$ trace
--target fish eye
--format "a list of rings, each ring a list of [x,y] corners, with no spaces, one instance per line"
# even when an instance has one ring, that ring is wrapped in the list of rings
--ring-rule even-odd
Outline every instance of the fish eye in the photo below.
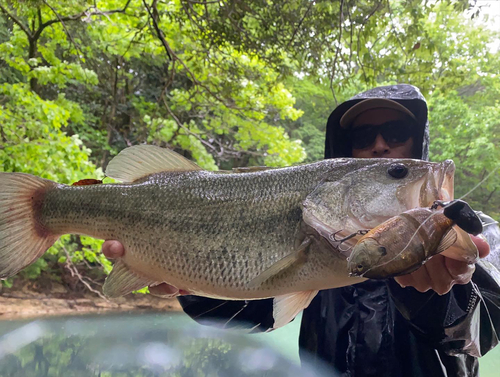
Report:
[[[400,163],[396,163],[391,165],[388,169],[388,174],[392,177],[397,179],[401,179],[407,176],[407,175],[409,171],[407,167],[404,164]]]

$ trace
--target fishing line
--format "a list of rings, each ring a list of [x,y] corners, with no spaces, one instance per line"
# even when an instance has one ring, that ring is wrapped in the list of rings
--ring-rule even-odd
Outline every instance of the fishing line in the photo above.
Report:
[[[500,167],[500,166],[496,166],[490,173],[488,173],[486,177],[482,180],[475,186],[465,194],[457,200],[460,200],[464,198],[470,194],[474,191],[488,179],[490,178],[490,176],[494,174]]]
[[[248,305],[248,301],[246,299],[244,303],[244,304],[241,308],[240,310],[239,310],[232,316],[226,321],[223,327],[224,330],[228,324],[229,325],[230,322],[245,309],[246,309]]]
[[[380,267],[384,266],[393,261],[397,258],[408,248],[415,237],[424,224],[434,216],[442,212],[440,211],[433,213],[426,219],[422,222],[416,230],[404,248],[397,254],[391,259],[385,262],[373,266],[364,272],[362,276],[374,268]],[[487,174],[485,178],[484,178],[470,190],[459,198],[458,200],[462,200],[473,192],[479,187],[497,171],[500,167],[500,165],[495,167],[491,172]],[[453,201],[449,201],[451,202],[442,207],[443,210],[451,205]],[[485,225],[488,226],[494,223]]]
[[[225,301],[218,305],[209,309],[208,310],[197,315],[192,317],[194,319],[196,319],[214,310],[215,310],[228,303],[228,300],[225,300]]]
[[[490,223],[484,224],[483,223],[483,228],[493,225],[498,225],[499,223],[499,222],[495,220],[495,221]]]

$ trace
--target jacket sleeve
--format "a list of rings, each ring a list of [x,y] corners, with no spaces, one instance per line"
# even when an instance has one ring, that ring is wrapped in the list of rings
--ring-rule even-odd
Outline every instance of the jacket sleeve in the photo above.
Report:
[[[465,285],[455,285],[448,294],[440,296],[434,292],[421,293],[412,288],[401,288],[392,278],[388,282],[389,290],[398,310],[409,322],[416,333],[426,338],[436,346],[449,354],[466,354],[477,357],[482,356],[498,344],[500,336],[500,280],[499,265],[490,264],[489,259],[493,262],[500,259],[500,231],[495,221],[487,216],[480,214],[481,219],[487,224],[491,224],[485,228],[484,234],[488,241],[491,249],[490,256],[487,260],[478,262],[471,282]]]
[[[264,332],[270,330],[273,326],[274,322],[273,315],[273,299],[253,300],[236,301],[215,299],[196,296],[180,296],[178,299],[185,313],[197,322],[201,324],[227,329],[234,328],[243,328],[248,329],[251,333]]]

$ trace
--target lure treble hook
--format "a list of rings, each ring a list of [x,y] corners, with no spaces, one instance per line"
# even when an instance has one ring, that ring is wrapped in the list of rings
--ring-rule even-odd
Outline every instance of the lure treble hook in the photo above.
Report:
[[[342,244],[348,240],[360,235],[362,236],[367,234],[370,230],[359,230],[345,237],[339,239],[336,235],[341,232],[343,230],[339,230],[329,236],[330,240],[331,240],[338,243],[337,248],[342,252],[346,252],[352,249],[353,246],[349,246],[346,248],[342,248]]]
[[[438,208],[439,207],[443,207],[443,208],[449,205],[452,202],[448,202],[440,200],[436,200],[429,209],[434,210]]]

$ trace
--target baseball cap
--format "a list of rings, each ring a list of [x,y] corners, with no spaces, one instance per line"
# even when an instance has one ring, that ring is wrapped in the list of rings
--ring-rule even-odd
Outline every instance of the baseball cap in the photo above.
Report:
[[[387,108],[396,110],[401,112],[409,116],[416,121],[415,115],[408,109],[404,106],[397,102],[389,99],[379,98],[370,98],[359,102],[346,111],[340,120],[340,124],[342,128],[347,128],[351,125],[355,118],[365,111],[376,108]]]

